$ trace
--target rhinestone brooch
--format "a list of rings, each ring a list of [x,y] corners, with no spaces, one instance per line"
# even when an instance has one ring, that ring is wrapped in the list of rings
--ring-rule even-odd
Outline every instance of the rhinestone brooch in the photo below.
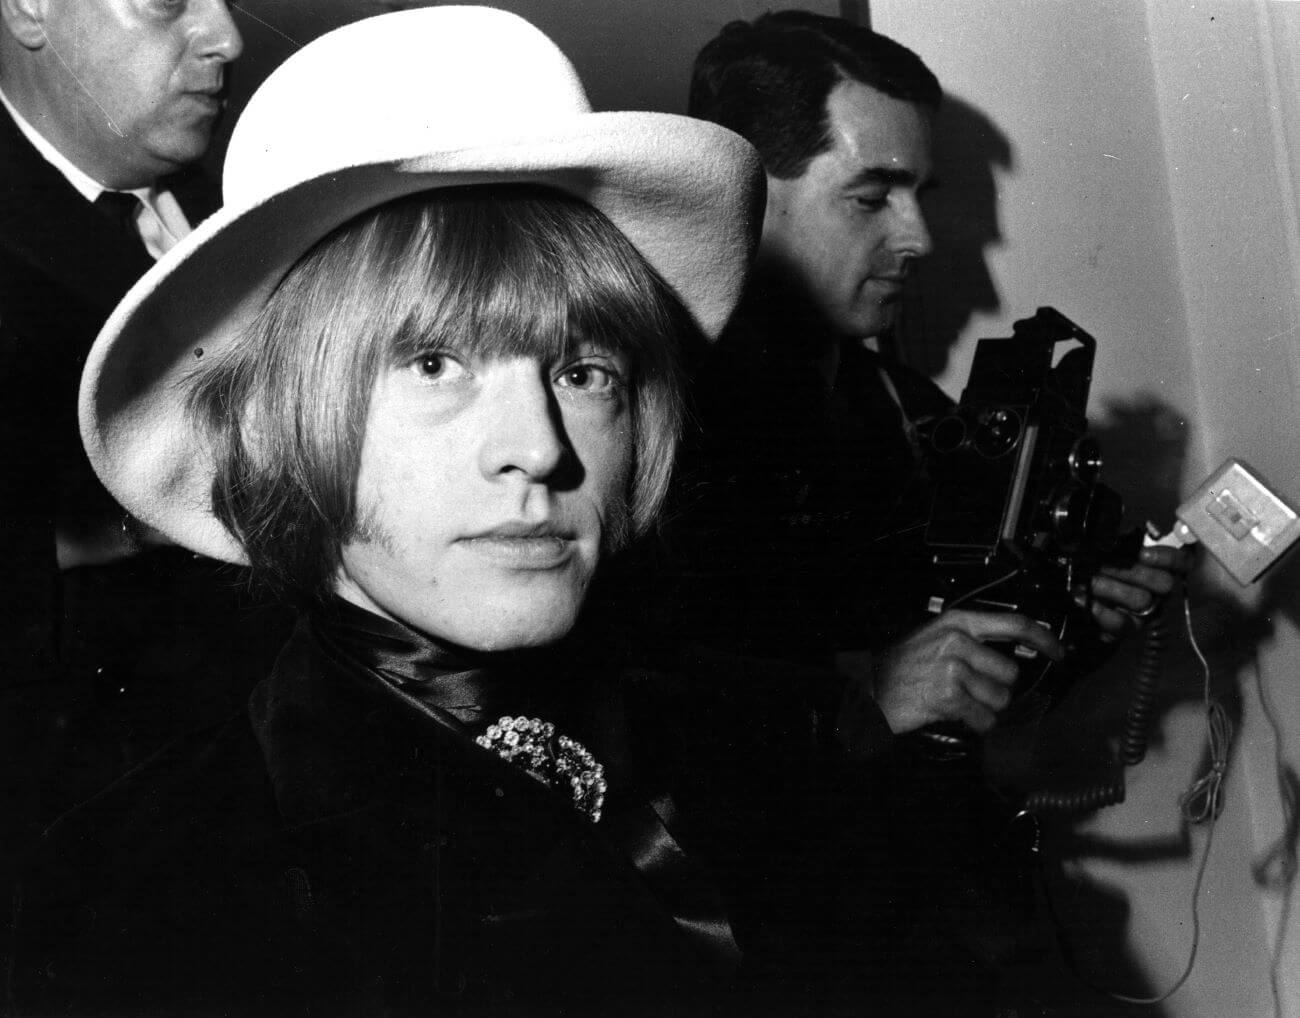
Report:
[[[606,792],[606,781],[603,767],[584,746],[567,736],[557,735],[553,724],[533,718],[503,716],[474,741],[480,746],[492,750],[504,759],[522,767],[532,776],[556,791],[567,790],[576,808],[587,815],[594,824],[600,820]]]

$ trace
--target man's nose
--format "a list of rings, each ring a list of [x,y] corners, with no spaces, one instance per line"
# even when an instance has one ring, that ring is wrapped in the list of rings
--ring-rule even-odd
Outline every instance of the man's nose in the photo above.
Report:
[[[534,361],[516,361],[498,365],[485,395],[479,458],[481,472],[488,480],[514,476],[528,483],[543,483],[555,477],[568,452],[567,441],[549,380]]]
[[[198,15],[194,30],[195,47],[200,56],[227,62],[235,61],[243,52],[243,39],[234,21],[232,11],[227,0],[199,0]]]
[[[923,258],[932,251],[932,239],[921,204],[914,194],[899,203],[894,234],[894,246],[896,253],[914,258]]]

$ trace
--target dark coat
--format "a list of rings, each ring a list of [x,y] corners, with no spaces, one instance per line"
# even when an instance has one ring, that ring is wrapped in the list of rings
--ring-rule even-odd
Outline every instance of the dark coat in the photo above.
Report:
[[[679,507],[669,518],[670,555],[661,557],[658,570],[633,575],[638,594],[651,590],[657,630],[719,651],[825,663],[838,651],[881,651],[927,620],[928,550],[922,538],[933,492],[910,425],[947,413],[953,403],[935,384],[897,362],[839,338],[777,294],[753,292],[697,369],[695,391],[699,428],[686,442]],[[1004,848],[1009,812],[986,790],[976,754],[936,760],[930,743],[912,734],[896,740],[873,761],[864,800],[882,821],[876,841],[866,841],[838,884],[843,905],[860,920],[858,962],[877,1014],[915,1015],[992,1014],[994,984],[987,958],[1003,952],[1017,927],[1023,886],[1019,857]],[[814,358],[840,347],[833,385]],[[873,701],[859,704],[865,714],[879,714]]]
[[[699,425],[684,442],[677,504],[668,516],[669,554],[651,567],[650,601],[661,610],[660,627],[683,639],[717,649],[771,658],[829,663],[835,651],[884,647],[926,619],[926,589],[918,582],[928,555],[920,538],[929,510],[929,485],[901,414],[879,376],[886,371],[912,421],[945,412],[952,402],[929,380],[856,344],[843,344],[833,388],[808,353],[839,342],[809,321],[783,314],[768,301],[750,298],[696,368],[694,394]],[[640,597],[648,585],[640,574],[631,577]]]
[[[118,301],[153,261],[80,195],[30,144],[7,114],[0,108],[0,472],[0,564],[0,799],[8,803],[0,850],[154,751],[166,739],[242,703],[252,683],[238,679],[244,666],[263,676],[288,628],[281,616],[253,603],[240,589],[240,573],[172,548],[117,563],[58,572],[54,525],[62,503],[120,512],[97,481],[81,446],[76,416],[79,375],[90,345]],[[166,180],[193,223],[216,209],[216,190],[201,174]],[[178,672],[204,677],[190,688],[173,681]]]
[[[27,140],[5,110],[0,109],[0,444],[6,481],[0,487],[0,560],[6,563],[6,640],[0,685],[13,685],[39,677],[60,651],[59,613],[67,606],[58,589],[53,529],[61,498],[112,513],[113,502],[96,480],[82,450],[77,422],[77,393],[82,364],[95,337],[120,298],[153,263],[142,247],[124,238],[119,227],[97,211]],[[201,175],[191,174],[169,183],[192,222],[211,213],[217,205],[215,190]]]
[[[596,825],[523,771],[474,745],[458,726],[396,700],[390,688],[340,668],[301,627],[245,713],[216,730],[180,743],[54,828],[23,867],[15,892],[10,1000],[20,1014],[330,1014],[579,1015],[799,1014],[815,1007],[821,983],[842,957],[833,947],[833,895],[822,878],[842,865],[826,833],[855,827],[820,760],[816,714],[783,697],[777,712],[767,696],[652,676],[628,677],[629,748],[638,777],[611,791],[605,817]],[[726,919],[709,927],[713,904],[721,901],[746,960],[738,971]],[[646,833],[666,816],[657,859]]]

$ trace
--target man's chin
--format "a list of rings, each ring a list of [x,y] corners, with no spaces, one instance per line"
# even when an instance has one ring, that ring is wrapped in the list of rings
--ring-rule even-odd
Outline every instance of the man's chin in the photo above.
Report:
[[[524,650],[547,646],[565,638],[575,626],[584,601],[585,589],[577,589],[566,583],[539,583],[523,589],[499,590],[492,593],[482,590],[477,598],[466,597],[464,604],[475,603],[473,611],[447,613],[441,619],[437,635],[474,650],[489,652]]]
[[[888,306],[873,306],[868,309],[863,309],[837,323],[837,330],[845,339],[864,339],[876,337],[888,331],[894,324],[897,318],[896,305],[892,303]]]
[[[178,171],[201,160],[209,150],[212,134],[212,121],[206,121],[204,125],[168,132],[166,137],[146,146],[147,153],[158,169],[156,176],[161,177]]]
[[[450,637],[452,641],[473,650],[486,653],[519,651],[536,649],[552,645],[565,638],[572,631],[577,618],[561,618],[551,617],[542,619],[520,618],[509,620],[497,620],[493,625],[469,627],[461,631],[459,640],[455,634]]]

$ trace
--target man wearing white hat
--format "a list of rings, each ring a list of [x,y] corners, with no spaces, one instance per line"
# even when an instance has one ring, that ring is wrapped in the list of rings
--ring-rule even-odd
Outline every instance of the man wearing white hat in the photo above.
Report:
[[[764,855],[796,864],[805,822],[820,816],[827,836],[852,830],[861,814],[837,808],[830,751],[815,715],[783,697],[769,719],[745,677],[733,690],[627,671],[610,635],[578,622],[600,564],[656,523],[683,418],[681,348],[718,336],[739,296],[756,240],[763,179],[755,152],[733,132],[691,118],[639,112],[592,113],[573,68],[549,40],[514,15],[476,7],[436,7],[374,17],[323,36],[291,57],[257,92],[234,131],[224,176],[227,204],[164,257],[122,301],[91,350],[80,391],[82,437],[99,477],[130,512],[186,548],[250,568],[301,609],[301,622],[270,675],[226,722],[179,742],[58,822],[24,869],[11,943],[11,998],[23,1013],[350,1015],[747,1015],[803,1012],[831,955],[825,929],[778,941],[771,934],[793,912],[821,918],[822,895],[765,902]],[[733,798],[756,774],[769,777],[759,799]]]

